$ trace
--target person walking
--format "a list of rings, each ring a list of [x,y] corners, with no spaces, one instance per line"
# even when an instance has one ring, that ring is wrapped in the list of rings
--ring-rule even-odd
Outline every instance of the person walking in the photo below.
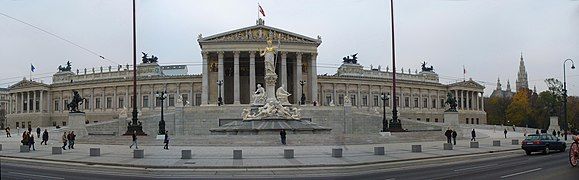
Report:
[[[134,144],[136,150],[137,148],[138,150],[138,144],[137,140],[136,131],[134,131],[132,135],[132,144],[130,146],[131,149]]]
[[[454,141],[454,145],[456,145],[457,132],[453,130],[452,135],[452,137]]]
[[[8,127],[5,129],[7,137],[11,137],[10,131],[10,127]]]
[[[169,139],[168,132],[169,131],[165,131],[164,144],[165,142],[164,149],[168,150]]]
[[[553,136],[556,136],[557,135],[556,130],[553,130],[552,132]]]
[[[47,145],[48,137],[49,139],[48,133],[46,128],[42,135],[42,139],[41,146],[44,142],[44,145]]]
[[[538,129],[537,128],[536,133],[537,135],[540,134]]]
[[[68,141],[67,137],[67,133],[65,131],[62,137],[62,142],[63,144],[62,149],[65,150],[67,149],[65,148],[67,145],[67,139]]]
[[[29,136],[27,132],[28,131],[24,131],[22,137],[22,142],[21,140],[22,145],[28,145],[28,142]]]
[[[445,132],[445,134],[443,135],[445,135],[447,139],[447,143],[453,143],[451,141],[452,131],[449,127]]]
[[[37,135],[37,137],[40,138],[40,136],[41,130],[39,126],[38,125],[36,129]]]
[[[17,126],[17,134],[20,134],[20,127]]]
[[[30,138],[29,136],[28,143],[29,149],[30,151],[31,146],[34,151],[35,151],[35,147],[34,143],[35,145],[34,136],[31,132],[30,134]]]
[[[75,136],[74,131],[70,131],[72,132],[68,135],[70,135],[69,144],[69,149],[74,149],[76,134]]]
[[[507,138],[507,134],[508,132],[506,128],[504,131],[505,140]]]
[[[284,145],[286,145],[286,133],[285,129],[282,129],[280,132],[281,143]]]
[[[67,142],[68,146],[67,144],[68,149],[71,149],[71,143],[72,145],[71,138],[72,132],[70,133],[68,133],[66,137],[68,144]]]
[[[557,131],[557,137],[561,137],[561,132],[559,131]]]
[[[474,128],[471,132],[471,141],[476,141],[476,133]]]

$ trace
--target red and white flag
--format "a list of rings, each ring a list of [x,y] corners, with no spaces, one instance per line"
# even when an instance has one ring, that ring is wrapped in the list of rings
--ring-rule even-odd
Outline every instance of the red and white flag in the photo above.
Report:
[[[262,7],[261,7],[259,3],[258,4],[258,9],[259,13],[263,14],[261,15],[265,17],[266,16],[264,11]]]

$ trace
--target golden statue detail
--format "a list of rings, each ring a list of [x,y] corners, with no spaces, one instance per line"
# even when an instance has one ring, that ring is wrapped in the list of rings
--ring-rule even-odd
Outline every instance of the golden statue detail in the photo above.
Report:
[[[260,52],[260,56],[265,57],[264,59],[265,65],[266,75],[268,74],[275,75],[275,70],[274,53],[276,52],[276,48],[278,47],[273,46],[273,43],[271,37],[267,39],[267,47],[266,47],[258,52]]]

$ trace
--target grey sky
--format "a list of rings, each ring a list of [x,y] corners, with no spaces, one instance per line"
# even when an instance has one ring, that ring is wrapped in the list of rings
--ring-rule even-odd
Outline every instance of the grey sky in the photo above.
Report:
[[[497,76],[502,80],[504,89],[508,78],[514,90],[520,52],[523,51],[531,88],[535,84],[540,91],[545,89],[544,79],[548,77],[562,78],[562,61],[568,57],[579,62],[579,1],[567,0],[474,0],[470,1],[450,0],[395,0],[397,67],[413,71],[420,68],[420,62],[426,61],[434,66],[443,83],[455,82],[463,77],[462,67],[466,65],[467,77],[484,83],[487,97],[495,87]],[[319,48],[318,63],[318,74],[333,74],[344,56],[358,52],[359,63],[367,67],[374,65],[391,66],[389,0],[343,0],[321,1],[302,0],[284,1],[264,1],[260,2],[266,13],[266,25],[275,27],[312,37],[322,36],[323,42]],[[200,33],[206,36],[253,25],[257,17],[257,0],[221,0],[201,1],[171,0],[137,0],[138,52],[144,51],[159,57],[160,64],[189,64],[189,73],[196,74],[201,72],[200,67],[201,57],[196,38]],[[132,62],[131,0],[30,0],[0,0],[0,12],[7,14],[61,36],[121,64]],[[6,87],[28,76],[31,62],[37,68],[34,76],[47,82],[58,66],[69,60],[73,62],[73,70],[117,64],[99,58],[85,51],[16,21],[0,16],[0,87]],[[579,95],[579,71],[568,68],[568,88],[571,95]]]

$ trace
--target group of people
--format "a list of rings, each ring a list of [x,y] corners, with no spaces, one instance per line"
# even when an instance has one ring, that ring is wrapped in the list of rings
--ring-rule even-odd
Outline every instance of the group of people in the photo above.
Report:
[[[74,133],[74,131],[69,132],[71,133],[64,132],[62,138],[62,142],[63,144],[62,149],[65,150],[68,145],[68,149],[74,149],[75,142],[76,136]]]
[[[454,140],[454,145],[456,145],[456,139],[458,135],[456,131],[452,130],[450,127],[445,131],[444,135],[445,135],[447,139],[447,143],[452,143],[452,140]]]
[[[22,145],[28,145],[29,151],[31,148],[35,151],[35,137],[33,133],[32,132],[32,128],[28,128],[28,130],[23,132],[21,141]],[[46,128],[45,130],[42,134],[42,139],[41,144],[47,145],[48,137],[48,132]],[[37,135],[37,138],[40,138],[41,131],[40,127],[37,127],[36,131]],[[7,128],[7,133],[9,132],[9,128]],[[10,136],[7,137],[11,137],[11,134]]]

